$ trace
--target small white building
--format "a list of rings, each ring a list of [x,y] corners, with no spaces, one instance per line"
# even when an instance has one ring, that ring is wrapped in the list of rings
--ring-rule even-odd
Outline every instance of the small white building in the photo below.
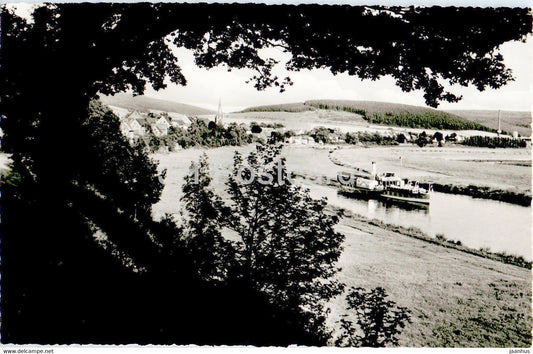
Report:
[[[186,115],[178,113],[170,112],[168,114],[170,118],[170,124],[175,127],[186,126],[190,125],[191,123],[190,119],[186,116]]]
[[[152,125],[151,126],[151,130],[153,134],[157,137],[161,137],[166,136],[168,132],[165,126],[163,124],[163,126],[156,124]]]
[[[310,136],[300,135],[296,136],[292,136],[287,139],[287,142],[291,144],[304,145],[311,145],[315,143],[315,139]]]
[[[163,124],[158,123],[154,126],[160,131],[161,135],[161,136],[165,136],[169,134],[168,133],[169,126],[165,124]]]
[[[132,140],[136,137],[136,135],[133,130],[126,121],[122,121],[120,125],[120,128],[121,132],[127,139]]]
[[[162,116],[157,119],[156,124],[159,126],[165,126],[167,130],[172,126],[168,119],[164,116]]]
[[[130,115],[125,118],[132,119],[142,119],[146,118],[146,115],[138,111],[133,111]]]
[[[120,127],[121,131],[128,139],[132,139],[137,137],[142,136],[146,133],[146,131],[143,126],[139,121],[138,119],[133,119],[127,118],[129,119],[122,120],[121,123]]]

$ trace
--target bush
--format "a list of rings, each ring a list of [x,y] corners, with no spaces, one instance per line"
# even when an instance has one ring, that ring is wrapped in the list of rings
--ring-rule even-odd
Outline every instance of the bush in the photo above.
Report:
[[[398,345],[398,336],[407,323],[410,323],[410,312],[406,307],[397,306],[394,301],[386,300],[387,296],[385,289],[380,287],[370,290],[352,287],[346,296],[346,300],[348,304],[347,310],[355,312],[356,328],[351,320],[344,318],[339,321],[341,325],[342,332],[335,342],[336,346],[365,347],[384,347],[387,345]]]
[[[415,142],[419,147],[423,147],[427,145],[429,143],[431,143],[431,140],[427,135],[425,131],[420,134],[419,135]]]
[[[396,136],[396,141],[399,143],[405,143],[406,141],[407,140],[405,135],[401,133]]]
[[[525,148],[527,145],[525,140],[512,138],[500,137],[474,136],[465,138],[462,142],[463,145],[480,147],[499,148]]]
[[[358,132],[356,135],[351,133],[346,133],[345,137],[344,137],[347,144],[368,143],[380,145],[398,145],[397,137],[385,136],[380,135],[379,133],[375,133],[371,134],[366,132]]]
[[[452,134],[446,136],[445,139],[446,141],[455,142],[457,141],[457,135],[454,131],[454,133],[450,133]]]
[[[252,125],[251,130],[252,133],[257,134],[261,133],[262,132],[262,128],[258,125]]]
[[[437,238],[435,239],[441,242],[445,242],[447,241],[446,237],[442,234],[436,234],[435,238]]]

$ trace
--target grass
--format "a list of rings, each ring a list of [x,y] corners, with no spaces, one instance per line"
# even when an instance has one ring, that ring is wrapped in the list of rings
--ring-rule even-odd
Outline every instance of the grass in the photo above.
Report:
[[[375,219],[369,220],[357,214],[357,218],[364,220],[370,224],[374,225],[386,230],[392,231],[396,233],[411,237],[430,243],[453,249],[480,257],[489,259],[504,263],[509,264],[528,269],[532,269],[532,263],[526,260],[521,256],[511,255],[504,252],[492,252],[487,248],[474,249],[465,246],[459,241],[448,240],[443,234],[437,234],[435,238],[428,235],[416,227],[407,227],[391,224]]]
[[[528,194],[498,189],[494,189],[487,187],[481,187],[473,185],[463,186],[459,186],[448,184],[444,184],[434,183],[433,187],[435,191],[445,193],[467,195],[476,198],[490,199],[524,206],[531,206],[531,195]]]
[[[388,229],[367,220],[352,216],[341,220],[338,230],[346,235],[345,250],[338,265],[343,268],[338,278],[350,286],[361,286],[367,288],[383,286],[392,300],[412,311],[412,323],[406,326],[400,336],[400,346],[451,347],[529,347],[531,343],[531,274],[529,270],[460,251],[453,246],[445,247],[412,236],[421,232],[415,228],[403,230],[411,236],[399,233],[392,227]],[[330,321],[334,323],[344,312],[344,304],[339,298],[331,302],[332,310]]]
[[[269,105],[250,107],[243,110],[238,113],[255,112],[302,112],[307,111],[314,110],[314,108],[304,103],[299,102],[297,103],[292,103],[273,105]]]

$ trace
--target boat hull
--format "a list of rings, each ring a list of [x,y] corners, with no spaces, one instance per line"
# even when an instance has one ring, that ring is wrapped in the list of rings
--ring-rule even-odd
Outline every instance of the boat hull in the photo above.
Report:
[[[343,194],[349,196],[358,197],[375,198],[377,199],[380,195],[380,191],[378,191],[361,187],[342,186],[340,189],[341,194]]]
[[[430,198],[429,194],[420,194],[416,196],[405,195],[399,194],[401,193],[394,194],[391,192],[384,192],[380,194],[381,198],[391,201],[402,202],[411,204],[424,205],[430,205]]]

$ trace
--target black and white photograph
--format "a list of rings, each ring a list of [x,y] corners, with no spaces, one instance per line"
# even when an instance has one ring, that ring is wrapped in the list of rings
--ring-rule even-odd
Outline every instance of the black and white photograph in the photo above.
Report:
[[[0,3],[0,344],[4,353],[59,353],[79,344],[79,349],[123,345],[152,348],[279,347],[424,348],[501,348],[503,353],[529,353],[532,343],[532,138],[533,67],[532,10],[526,2],[480,4],[323,2],[211,2]]]

